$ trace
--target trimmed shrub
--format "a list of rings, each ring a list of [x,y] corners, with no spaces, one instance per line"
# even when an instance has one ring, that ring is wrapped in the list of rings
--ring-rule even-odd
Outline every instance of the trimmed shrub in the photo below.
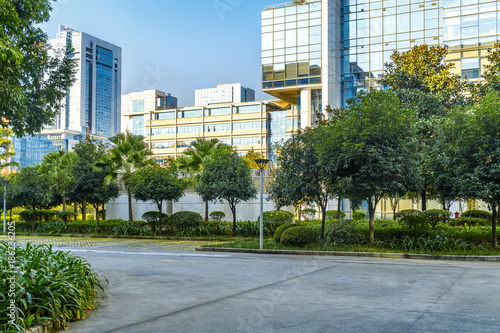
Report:
[[[36,210],[36,215],[39,217],[40,221],[44,221],[47,222],[56,216],[56,212],[53,210],[47,209],[43,209],[45,210]]]
[[[317,211],[315,210],[317,209],[309,208],[305,208],[307,209],[303,209],[301,213],[306,221],[309,221],[313,219]]]
[[[28,209],[21,211],[19,214],[19,220],[22,222],[32,222],[33,220],[33,211],[29,209]]]
[[[337,220],[338,211],[336,210],[328,210],[325,212],[326,220]],[[346,217],[346,216],[345,212],[341,211],[340,212],[340,218],[342,219]]]
[[[35,230],[36,232],[47,233],[65,233],[66,231],[66,223],[63,221],[52,221],[50,222],[40,223],[36,225],[36,229]]]
[[[414,233],[420,232],[424,231],[430,227],[430,224],[426,217],[422,214],[423,215],[407,215],[398,220],[399,223],[403,229],[405,229],[409,230]]]
[[[152,233],[156,235],[157,231],[161,230],[163,225],[167,223],[169,219],[168,214],[164,213],[159,214],[161,213],[158,211],[148,211],[142,215],[142,219],[147,222],[151,229]]]
[[[296,246],[301,247],[308,244],[317,242],[319,238],[318,231],[311,228],[302,226],[296,226],[298,227],[293,227],[286,230],[282,233],[280,240],[280,244],[287,246]]]
[[[78,215],[72,211],[57,211],[56,213],[57,217],[65,222],[66,222],[72,218],[75,220]]]
[[[358,220],[362,220],[366,218],[367,214],[364,212],[360,210],[355,210],[351,215],[351,217],[352,219],[357,221]]]
[[[263,213],[264,227],[266,233],[273,236],[276,230],[280,225],[293,222],[293,214],[287,211],[267,211]],[[260,222],[260,216],[258,220]]]
[[[431,209],[423,212],[424,215],[427,219],[432,229],[435,229],[437,225],[441,223],[442,224],[448,223],[448,222],[450,218],[450,213],[448,210],[436,209]]]
[[[275,242],[276,243],[280,243],[281,237],[283,233],[284,232],[288,229],[294,227],[300,226],[300,224],[290,223],[286,223],[288,224],[284,224],[278,227],[275,232],[273,237]]]
[[[482,210],[469,210],[461,214],[462,217],[477,218],[491,220],[492,218],[492,213]]]
[[[408,209],[406,210],[402,210],[394,214],[394,220],[400,220],[406,216],[415,215],[425,217],[424,213],[418,210],[412,209]]]
[[[177,230],[180,231],[191,228],[195,227],[199,227],[203,220],[202,216],[198,212],[183,211],[175,213],[170,216],[170,221]]]
[[[333,221],[327,224],[325,231],[325,238],[326,242],[335,245],[343,245],[354,244],[359,243],[361,239],[361,235],[357,228],[355,223],[351,220],[336,220],[338,221]]]
[[[224,218],[225,218],[225,213],[221,211],[214,211],[209,214],[210,218],[211,218],[215,221],[219,222],[220,221]]]

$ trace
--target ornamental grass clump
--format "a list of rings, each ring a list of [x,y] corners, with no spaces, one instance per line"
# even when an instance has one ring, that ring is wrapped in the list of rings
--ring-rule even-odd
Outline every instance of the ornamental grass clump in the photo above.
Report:
[[[27,244],[25,248],[15,247],[15,273],[12,273],[9,263],[9,248],[7,242],[0,242],[0,332],[18,332],[37,324],[46,324],[50,321],[52,330],[57,331],[64,329],[69,321],[84,318],[85,312],[96,308],[95,293],[96,288],[104,291],[100,283],[99,277],[86,261],[67,252],[54,251],[51,246]],[[8,322],[12,319],[9,315],[11,301],[12,299],[16,314],[13,325]]]

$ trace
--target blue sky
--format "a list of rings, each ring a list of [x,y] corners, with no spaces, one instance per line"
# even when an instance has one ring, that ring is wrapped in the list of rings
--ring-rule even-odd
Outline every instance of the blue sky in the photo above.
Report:
[[[194,89],[215,87],[218,83],[240,83],[255,90],[257,99],[267,99],[272,97],[260,91],[260,12],[265,6],[285,2],[277,0],[122,0],[60,0],[54,3],[50,21],[41,26],[51,38],[55,38],[59,24],[70,26],[76,30],[82,31],[122,47],[122,93],[154,88],[168,92],[179,98],[179,106],[190,106],[194,104]]]

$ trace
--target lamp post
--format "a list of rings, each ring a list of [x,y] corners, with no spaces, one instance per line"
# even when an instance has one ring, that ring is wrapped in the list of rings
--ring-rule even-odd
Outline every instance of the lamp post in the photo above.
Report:
[[[8,180],[6,179],[2,179],[1,181],[4,187],[3,200],[3,232],[5,235],[6,231],[6,187],[8,183]]]
[[[260,170],[260,249],[263,249],[263,171],[267,166],[270,160],[266,159],[255,159],[254,162],[256,163]]]

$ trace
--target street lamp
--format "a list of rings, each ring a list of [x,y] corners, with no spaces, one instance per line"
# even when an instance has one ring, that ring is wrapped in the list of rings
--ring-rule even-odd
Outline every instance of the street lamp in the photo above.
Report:
[[[6,231],[6,187],[8,183],[8,180],[6,179],[2,179],[1,181],[4,187],[3,204],[3,232],[5,235]]]
[[[267,166],[269,162],[269,159],[255,159],[254,162],[256,163],[260,170],[260,249],[263,249],[263,171]]]

